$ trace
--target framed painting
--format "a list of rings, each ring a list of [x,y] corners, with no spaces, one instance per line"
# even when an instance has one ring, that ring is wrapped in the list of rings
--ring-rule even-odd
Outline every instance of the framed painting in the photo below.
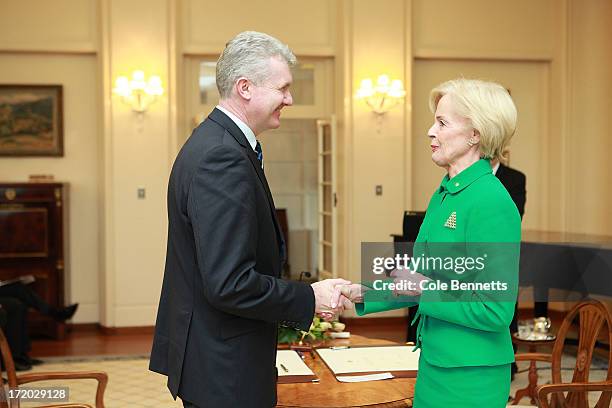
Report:
[[[63,156],[63,92],[62,85],[0,85],[0,156]]]

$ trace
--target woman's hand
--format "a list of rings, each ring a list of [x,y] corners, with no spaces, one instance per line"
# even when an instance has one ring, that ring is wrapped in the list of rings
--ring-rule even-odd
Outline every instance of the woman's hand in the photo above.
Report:
[[[364,294],[364,293],[370,289],[360,284],[356,283],[357,284],[344,285],[340,285],[336,286],[336,290],[345,298],[353,304],[356,303],[362,303]]]
[[[397,296],[409,296],[413,297],[420,296],[422,292],[421,287],[421,282],[430,280],[429,278],[419,273],[406,269],[395,269],[389,275],[394,278],[394,282],[397,286],[401,285],[406,289],[396,289],[392,292]]]

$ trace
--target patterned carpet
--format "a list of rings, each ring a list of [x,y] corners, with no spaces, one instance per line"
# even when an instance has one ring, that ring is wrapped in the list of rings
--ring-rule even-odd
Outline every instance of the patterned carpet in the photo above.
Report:
[[[61,358],[45,358],[45,364],[35,367],[31,372],[54,371],[88,371],[95,370],[107,372],[109,376],[109,381],[105,396],[105,405],[109,408],[165,408],[182,407],[180,400],[174,401],[171,397],[165,385],[165,377],[149,371],[148,366],[148,358],[144,356],[124,357]],[[35,386],[69,386],[70,402],[83,402],[93,404],[96,384],[94,380],[56,382],[50,381]],[[607,366],[605,361],[601,359],[594,359],[591,370],[591,381],[604,380]],[[519,363],[519,373],[512,384],[512,396],[517,389],[522,388],[527,384],[527,373],[528,363]],[[538,363],[539,384],[550,382],[550,374],[549,365],[545,363]],[[564,356],[562,367],[572,368],[575,360],[572,356]],[[571,378],[572,371],[566,369],[563,373],[564,382]],[[22,408],[34,407],[41,404],[22,403]],[[591,398],[593,406],[599,394],[592,394]],[[529,400],[523,399],[520,404],[529,405]]]
[[[511,395],[515,395],[516,390],[526,387],[528,383],[528,372],[529,362],[518,362],[519,372],[515,377],[515,379],[511,384]],[[591,365],[590,374],[590,380],[592,382],[605,380],[607,369],[607,363],[603,358],[594,357]],[[562,378],[564,382],[570,382],[572,377],[575,364],[575,356],[569,355],[564,355],[562,359]],[[551,382],[551,377],[550,364],[537,362],[536,365],[538,369],[538,384],[545,384]],[[601,393],[589,393],[590,407],[594,406]],[[528,398],[523,398],[520,402],[521,406],[529,406],[530,402]]]
[[[165,377],[152,372],[148,370],[148,356],[133,356],[132,357],[79,358],[70,359],[62,358],[44,358],[45,364],[36,367],[30,372],[55,371],[103,371],[108,374],[109,380],[104,399],[106,408],[153,408],[182,407],[180,400],[174,401],[166,387]],[[95,393],[97,382],[93,380],[58,381],[49,381],[36,386],[69,386],[70,402],[85,402],[94,405]],[[27,403],[21,403],[22,407],[34,407],[41,404]]]

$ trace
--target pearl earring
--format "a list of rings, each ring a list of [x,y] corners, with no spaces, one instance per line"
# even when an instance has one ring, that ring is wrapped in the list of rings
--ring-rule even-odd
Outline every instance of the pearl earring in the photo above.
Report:
[[[475,138],[470,138],[467,143],[471,148],[473,146],[478,143],[473,139]]]

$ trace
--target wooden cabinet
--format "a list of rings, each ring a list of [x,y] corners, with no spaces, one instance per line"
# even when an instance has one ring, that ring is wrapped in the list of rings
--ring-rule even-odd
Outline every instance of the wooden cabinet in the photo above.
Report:
[[[0,183],[0,280],[12,279],[24,275],[33,275],[37,281],[31,284],[34,290],[46,301],[53,306],[60,307],[64,305],[64,279],[67,267],[66,263],[68,246],[67,233],[68,184],[64,183]],[[65,325],[31,310],[28,323],[32,333],[57,338],[64,338]]]

